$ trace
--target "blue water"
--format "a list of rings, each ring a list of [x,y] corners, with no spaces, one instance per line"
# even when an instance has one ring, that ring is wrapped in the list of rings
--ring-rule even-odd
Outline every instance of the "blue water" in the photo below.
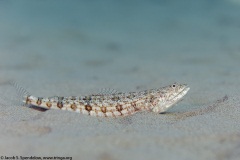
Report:
[[[236,73],[240,58],[239,42],[240,38],[240,4],[238,0],[226,1],[177,1],[125,1],[66,1],[62,0],[38,1],[24,0],[20,1],[0,1],[0,41],[1,69],[20,69],[25,72],[18,77],[24,79],[24,74],[31,74],[35,80],[41,78],[62,80],[70,79],[74,81],[81,80],[86,81],[90,79],[100,81],[105,85],[119,83],[119,87],[128,84],[134,88],[138,85],[153,84],[151,87],[171,81],[185,81],[189,83],[195,83],[198,79],[205,80],[207,76],[214,82],[219,73],[230,75]]]

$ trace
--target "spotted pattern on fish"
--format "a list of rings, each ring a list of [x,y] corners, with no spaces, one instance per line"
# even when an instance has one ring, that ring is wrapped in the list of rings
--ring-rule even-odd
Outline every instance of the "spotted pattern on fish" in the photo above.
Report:
[[[93,116],[106,117],[114,117],[125,116],[133,114],[139,111],[152,111],[158,113],[164,112],[170,108],[183,98],[186,94],[190,88],[187,85],[174,83],[174,84],[164,87],[157,89],[153,89],[137,92],[122,93],[104,94],[95,94],[84,96],[58,97],[58,96],[46,98],[37,97],[30,95],[26,95],[24,98],[24,103],[27,105],[32,105],[47,109],[56,109],[67,110],[89,115]]]

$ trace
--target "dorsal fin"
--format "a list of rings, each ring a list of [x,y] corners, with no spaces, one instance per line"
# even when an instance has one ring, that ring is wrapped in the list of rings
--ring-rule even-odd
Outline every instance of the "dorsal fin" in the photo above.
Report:
[[[99,90],[99,92],[95,95],[108,95],[115,94],[119,93],[117,90],[109,88],[103,88]]]

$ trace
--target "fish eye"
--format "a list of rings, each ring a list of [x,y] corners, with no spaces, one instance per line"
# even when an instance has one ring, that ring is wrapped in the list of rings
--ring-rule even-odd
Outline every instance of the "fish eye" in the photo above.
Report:
[[[172,87],[175,88],[176,86],[177,85],[173,84]]]

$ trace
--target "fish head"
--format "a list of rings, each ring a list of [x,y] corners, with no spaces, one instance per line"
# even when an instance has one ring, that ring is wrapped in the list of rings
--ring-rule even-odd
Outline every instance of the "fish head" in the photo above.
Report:
[[[157,94],[155,106],[152,109],[153,112],[160,113],[164,112],[169,109],[173,106],[178,102],[186,95],[190,88],[185,84],[181,84],[175,83],[174,84],[164,87],[158,90],[158,94]]]

